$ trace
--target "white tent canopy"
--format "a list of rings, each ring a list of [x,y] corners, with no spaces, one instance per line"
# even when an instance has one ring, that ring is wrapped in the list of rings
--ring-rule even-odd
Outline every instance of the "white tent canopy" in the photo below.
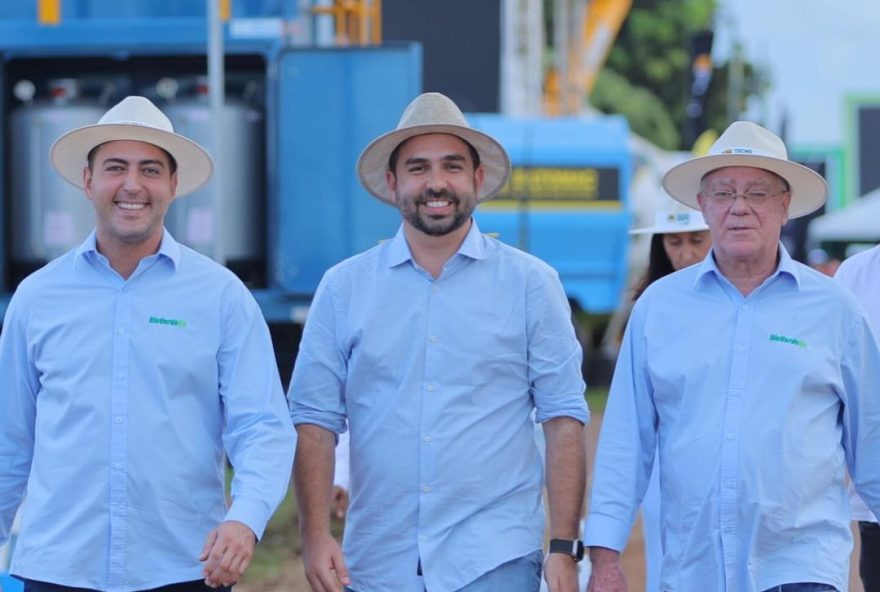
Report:
[[[834,211],[815,218],[809,223],[807,232],[809,241],[814,244],[825,241],[839,241],[846,242],[859,241],[876,242],[880,241],[880,187],[870,192],[841,210]]]

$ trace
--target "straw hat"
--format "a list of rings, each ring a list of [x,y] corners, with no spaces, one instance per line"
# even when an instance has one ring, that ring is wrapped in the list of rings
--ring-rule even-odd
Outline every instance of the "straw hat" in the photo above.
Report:
[[[813,212],[824,204],[827,196],[827,184],[819,174],[804,166],[788,160],[787,151],[781,139],[761,126],[750,122],[739,121],[731,124],[712,146],[707,155],[689,160],[670,169],[663,178],[663,188],[675,199],[692,208],[699,208],[697,197],[703,177],[711,171],[721,168],[735,166],[754,167],[770,171],[785,179],[791,189],[791,201],[788,218],[796,218]]]
[[[510,174],[511,166],[506,150],[491,136],[470,127],[457,105],[447,97],[439,93],[432,92],[420,95],[411,102],[404,112],[396,129],[373,140],[362,152],[357,163],[357,171],[359,179],[364,188],[383,202],[394,205],[386,183],[386,173],[391,153],[405,140],[418,135],[441,133],[455,135],[471,145],[478,152],[484,171],[484,181],[477,196],[478,203],[495,197],[506,183]]]
[[[65,180],[80,188],[83,188],[83,170],[87,163],[88,153],[95,147],[106,142],[118,140],[140,141],[152,144],[167,151],[176,160],[178,180],[177,197],[193,192],[208,182],[213,172],[213,162],[207,151],[196,143],[174,132],[171,121],[148,99],[138,96],[129,96],[105,113],[97,123],[75,129],[61,136],[50,149],[50,158],[55,168]]]
[[[629,230],[630,235],[653,234],[686,233],[709,230],[708,229],[701,212],[691,209],[678,202],[673,202],[669,207],[655,213],[655,222],[653,226]]]

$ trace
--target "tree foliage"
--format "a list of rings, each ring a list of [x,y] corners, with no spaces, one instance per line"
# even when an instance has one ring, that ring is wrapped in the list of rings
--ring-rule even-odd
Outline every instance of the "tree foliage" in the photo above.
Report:
[[[691,96],[690,90],[692,61],[690,46],[692,35],[699,31],[713,29],[718,0],[634,0],[632,8],[620,31],[590,98],[590,103],[602,112],[624,114],[634,131],[663,148],[670,149],[691,149],[685,144],[686,108]],[[705,96],[703,124],[720,132],[729,124],[728,113],[742,111],[748,96],[762,91],[764,82],[752,66],[744,63],[742,90],[737,100],[741,103],[736,110],[728,110],[728,63],[713,64],[713,76]]]

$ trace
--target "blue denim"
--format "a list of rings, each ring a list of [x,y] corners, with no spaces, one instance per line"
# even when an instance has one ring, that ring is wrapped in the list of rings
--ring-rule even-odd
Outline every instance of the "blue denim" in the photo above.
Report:
[[[528,555],[507,562],[482,575],[476,580],[461,588],[456,592],[539,592],[541,579],[544,555],[542,551],[538,550]],[[357,592],[353,589],[346,587],[345,592]]]
[[[458,592],[538,592],[540,588],[544,554],[539,550],[529,555],[507,562],[484,574],[476,580],[461,588]]]
[[[816,583],[792,583],[774,587],[763,592],[837,592],[836,588],[828,584]]]

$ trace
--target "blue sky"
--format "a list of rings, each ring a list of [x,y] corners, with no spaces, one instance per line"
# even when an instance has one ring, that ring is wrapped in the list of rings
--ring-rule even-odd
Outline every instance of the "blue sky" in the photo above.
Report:
[[[729,55],[733,35],[740,39],[747,59],[769,71],[774,86],[764,101],[752,104],[744,117],[763,122],[777,132],[781,113],[788,111],[788,140],[790,144],[814,146],[840,144],[845,141],[846,95],[874,96],[880,102],[880,0],[720,0],[719,19],[716,28],[714,51],[717,58]]]

